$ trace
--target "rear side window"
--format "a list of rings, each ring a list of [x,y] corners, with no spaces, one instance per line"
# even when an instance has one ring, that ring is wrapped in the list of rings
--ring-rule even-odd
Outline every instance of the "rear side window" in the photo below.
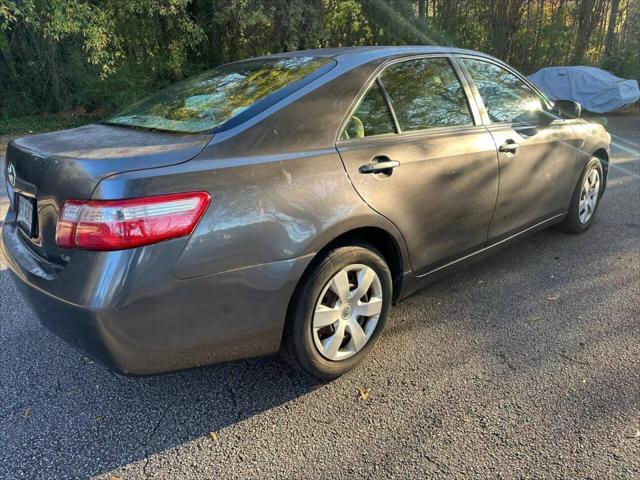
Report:
[[[351,117],[343,132],[342,139],[360,138],[391,133],[396,133],[392,116],[376,81],[373,85],[364,97]]]
[[[464,58],[463,61],[476,86],[481,97],[490,120],[495,123],[508,123],[537,120],[539,116],[535,113],[546,109],[539,95],[514,74],[495,64],[480,60]]]
[[[401,130],[406,131],[412,131],[437,127],[464,126],[473,124],[473,118],[469,108],[466,95],[448,59],[444,58],[429,58],[412,60],[391,65],[383,73],[381,78],[383,85],[389,96]]]
[[[199,75],[173,85],[134,105],[108,120],[107,123],[134,127],[165,130],[179,132],[199,132],[209,130],[229,120],[269,95],[307,76],[333,60],[320,57],[295,56],[267,58],[238,62],[220,66]]]

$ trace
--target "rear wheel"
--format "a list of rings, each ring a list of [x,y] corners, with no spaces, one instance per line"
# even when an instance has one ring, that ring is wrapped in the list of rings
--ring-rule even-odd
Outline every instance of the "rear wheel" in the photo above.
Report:
[[[286,324],[284,345],[288,359],[296,366],[321,379],[330,379],[341,375],[358,365],[369,352],[384,328],[392,297],[392,280],[387,264],[379,253],[371,247],[363,245],[341,247],[328,251],[316,260],[301,282],[292,300]]]
[[[562,223],[558,225],[559,229],[566,232],[575,234],[584,232],[589,228],[594,219],[603,186],[603,170],[601,162],[597,157],[592,157],[585,168],[575,189],[572,198],[570,208],[565,218]]]

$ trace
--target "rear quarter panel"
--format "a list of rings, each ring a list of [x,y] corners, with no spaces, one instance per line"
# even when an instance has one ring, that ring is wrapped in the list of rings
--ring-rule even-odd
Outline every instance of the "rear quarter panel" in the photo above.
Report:
[[[607,151],[607,158],[610,154],[610,148],[611,136],[601,124],[589,121],[585,119],[575,120],[575,122],[572,126],[576,135],[578,141],[577,160],[577,167],[574,173],[574,187],[578,180],[586,165],[595,152],[602,150]],[[609,166],[605,165],[605,171]]]

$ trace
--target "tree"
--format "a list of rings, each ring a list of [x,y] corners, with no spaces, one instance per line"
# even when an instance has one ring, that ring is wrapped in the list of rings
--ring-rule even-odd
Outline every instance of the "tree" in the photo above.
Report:
[[[618,17],[619,8],[620,4],[620,0],[612,0],[611,5],[610,13],[608,23],[607,34],[605,44],[604,57],[608,58],[611,56],[614,46],[616,29]]]
[[[527,73],[548,65],[579,64],[599,65],[623,76],[640,79],[640,0],[135,0],[0,0],[0,117],[40,112],[113,110],[172,82],[228,61],[282,51],[323,47],[381,44],[443,44],[485,51],[506,60]]]

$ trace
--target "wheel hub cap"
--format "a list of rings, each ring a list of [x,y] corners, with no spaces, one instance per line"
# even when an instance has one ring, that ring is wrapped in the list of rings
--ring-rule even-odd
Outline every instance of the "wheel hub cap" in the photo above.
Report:
[[[315,346],[321,355],[329,360],[338,361],[351,357],[360,351],[370,339],[375,330],[380,315],[382,311],[382,286],[379,278],[375,271],[368,266],[360,264],[352,264],[342,269],[326,284],[317,301],[312,321],[312,334]]]
[[[597,169],[593,168],[585,178],[583,183],[579,201],[579,208],[578,210],[579,220],[582,224],[586,224],[593,215],[598,201],[600,185],[600,174]]]

